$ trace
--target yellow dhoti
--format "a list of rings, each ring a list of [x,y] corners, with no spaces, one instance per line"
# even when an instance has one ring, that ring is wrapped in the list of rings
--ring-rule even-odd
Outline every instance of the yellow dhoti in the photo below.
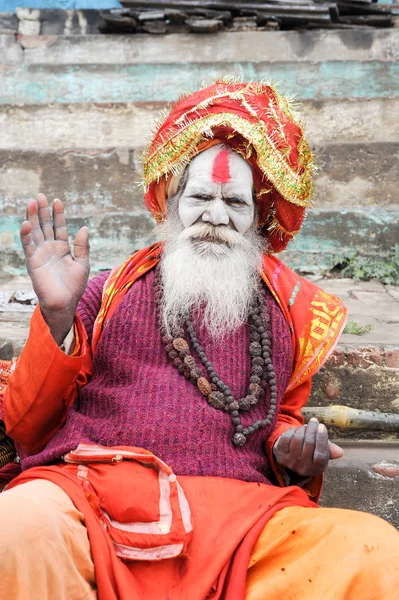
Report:
[[[253,549],[248,568],[246,598],[252,600],[395,600],[399,597],[399,535],[395,528],[382,520],[369,514],[339,509],[318,509],[298,507],[290,507],[279,511],[269,520]],[[84,517],[61,488],[49,481],[36,480],[21,485],[0,495],[0,511],[2,527],[0,545],[1,584],[0,600],[91,600],[97,597],[95,574]],[[165,589],[165,597],[173,598],[173,591]]]

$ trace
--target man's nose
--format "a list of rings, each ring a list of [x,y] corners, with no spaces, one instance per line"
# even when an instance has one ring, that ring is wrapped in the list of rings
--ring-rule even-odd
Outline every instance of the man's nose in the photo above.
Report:
[[[210,200],[209,205],[202,215],[202,221],[210,223],[215,226],[220,225],[229,225],[229,216],[224,202],[220,199]]]

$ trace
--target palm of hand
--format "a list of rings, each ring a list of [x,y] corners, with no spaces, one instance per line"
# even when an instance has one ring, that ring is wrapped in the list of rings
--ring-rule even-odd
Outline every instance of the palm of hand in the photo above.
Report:
[[[27,259],[27,266],[35,292],[39,299],[43,308],[50,310],[61,310],[74,300],[79,292],[83,293],[89,275],[89,260],[81,261],[75,260],[71,254],[68,242],[60,240],[46,240],[41,246],[37,247],[35,253]]]
[[[75,238],[74,249],[75,256],[71,255],[63,205],[60,200],[55,200],[53,204],[53,217],[52,219],[46,198],[43,194],[39,194],[36,201],[30,201],[27,210],[27,218],[21,226],[21,241],[24,249],[29,275],[43,311],[54,312],[68,310],[73,314],[86,285],[90,269],[89,262],[89,255],[88,232],[87,228],[81,228]]]

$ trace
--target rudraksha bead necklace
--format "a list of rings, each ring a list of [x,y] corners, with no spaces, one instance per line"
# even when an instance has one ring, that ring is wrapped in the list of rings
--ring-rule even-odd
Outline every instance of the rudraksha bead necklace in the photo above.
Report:
[[[184,329],[181,325],[172,330],[170,336],[161,325],[162,340],[164,344],[168,358],[181,374],[194,383],[213,408],[230,413],[234,431],[232,441],[235,446],[243,446],[250,435],[260,428],[266,427],[272,422],[277,404],[277,389],[275,373],[271,358],[271,345],[270,318],[266,311],[261,311],[261,299],[257,296],[252,303],[248,315],[250,334],[249,352],[251,357],[251,365],[250,382],[246,396],[238,400],[235,399],[229,387],[219,378],[199,341],[192,322],[187,315],[181,320],[185,324],[190,341],[209,377],[209,381],[202,373],[190,351],[190,346],[184,338]],[[258,403],[264,394],[267,383],[270,388],[270,406],[265,419],[258,420],[244,428],[241,421],[240,413],[248,411]],[[157,291],[158,300],[161,293],[160,286]]]

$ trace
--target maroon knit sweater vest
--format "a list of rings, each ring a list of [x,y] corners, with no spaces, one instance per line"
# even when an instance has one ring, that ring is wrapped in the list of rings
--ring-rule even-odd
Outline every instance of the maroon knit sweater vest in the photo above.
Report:
[[[125,296],[103,332],[94,357],[92,380],[80,391],[78,402],[69,409],[65,424],[41,452],[23,460],[23,469],[55,461],[82,442],[99,444],[107,446],[128,445],[143,447],[151,451],[170,465],[177,475],[216,476],[267,483],[272,477],[264,449],[264,442],[269,432],[274,428],[276,417],[269,430],[259,430],[251,436],[243,447],[234,447],[231,440],[233,432],[230,415],[211,407],[193,384],[185,379],[167,359],[160,333],[154,296],[154,269],[137,281]],[[218,342],[213,341],[202,328],[197,328],[198,337],[220,378],[227,383],[236,398],[245,396],[250,377],[249,336],[248,325],[243,325],[240,329]],[[292,346],[290,333],[284,317],[270,293],[266,290],[266,300],[271,319],[272,345],[272,358],[276,374],[279,403],[287,385],[292,371]],[[107,274],[103,274],[90,282],[79,305],[78,310],[90,339],[95,318],[100,307],[102,290]],[[265,417],[268,409],[269,393],[247,413],[243,422],[244,426]]]

